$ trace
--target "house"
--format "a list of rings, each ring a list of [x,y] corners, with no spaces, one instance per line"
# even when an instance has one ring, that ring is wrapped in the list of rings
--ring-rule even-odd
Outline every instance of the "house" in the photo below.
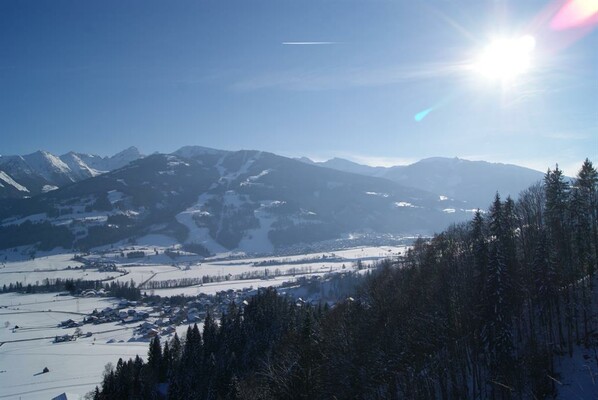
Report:
[[[187,319],[190,323],[199,321],[200,317],[200,313],[198,309],[196,308],[191,308],[187,310]]]
[[[158,330],[158,326],[152,323],[146,321],[143,324],[139,325],[137,329],[139,333],[144,334],[151,330]]]
[[[170,325],[166,327],[162,330],[162,334],[164,335],[167,335],[175,333],[176,330],[174,326]]]
[[[136,322],[141,320],[139,316],[138,315],[128,316],[128,314],[125,318],[121,319],[122,323],[124,323],[124,324]]]
[[[144,335],[145,338],[153,338],[159,335],[159,330],[157,329],[149,329]]]
[[[72,341],[76,340],[76,338],[75,336],[66,334],[67,335],[56,336],[54,340],[54,343],[58,343]]]
[[[102,314],[107,315],[111,314],[115,311],[110,307],[108,307],[104,308],[101,312]]]

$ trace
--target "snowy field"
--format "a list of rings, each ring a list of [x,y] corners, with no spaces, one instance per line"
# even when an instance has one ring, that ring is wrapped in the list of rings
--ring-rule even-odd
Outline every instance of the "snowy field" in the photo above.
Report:
[[[111,298],[77,298],[52,294],[42,294],[24,295],[11,293],[0,295],[0,378],[0,399],[50,399],[64,392],[79,398],[99,384],[105,365],[110,362],[116,364],[119,357],[126,359],[139,355],[145,358],[148,348],[148,341],[131,341],[134,325],[125,326],[115,323],[95,325],[86,324],[81,327],[83,333],[92,332],[92,337],[81,337],[74,341],[59,343],[53,343],[54,336],[74,333],[75,328],[61,328],[56,326],[62,321],[69,319],[81,321],[84,313],[115,306],[118,300]],[[182,325],[177,328],[178,333],[183,335],[188,326]],[[49,369],[49,373],[41,373],[45,367]]]
[[[166,289],[153,289],[151,292],[156,295],[167,297],[180,295],[191,296],[196,296],[203,293],[204,294],[213,295],[219,292],[231,289],[236,291],[246,289],[254,290],[259,288],[270,287],[277,287],[281,285],[285,282],[293,281],[295,278],[282,276],[266,280],[260,279],[252,279],[232,281],[225,281],[185,287]]]
[[[322,252],[289,256],[258,257],[246,258],[239,255],[221,254],[207,259],[184,254],[174,260],[164,255],[165,247],[130,246],[125,248],[109,250],[90,254],[85,257],[90,262],[114,263],[120,272],[116,271],[101,272],[93,268],[78,269],[82,264],[73,260],[74,254],[59,254],[40,257],[31,260],[2,262],[0,266],[0,287],[18,282],[25,286],[29,284],[42,284],[45,279],[73,279],[127,282],[134,281],[138,286],[153,281],[163,281],[185,279],[199,279],[205,276],[220,278],[228,277],[229,281],[200,286],[187,292],[194,294],[202,293],[213,294],[215,290],[226,290],[230,288],[276,286],[285,281],[291,280],[293,276],[311,274],[330,273],[353,270],[359,260],[365,267],[385,258],[393,258],[405,252],[406,246],[362,247],[331,252]],[[242,274],[250,274],[276,276],[277,279],[249,284],[235,278]],[[147,256],[137,259],[131,259],[120,256],[134,251],[143,251]],[[156,289],[156,294],[162,294]],[[170,293],[167,289],[163,293]]]
[[[145,357],[148,347],[147,339],[142,341],[132,331],[138,324],[125,325],[115,322],[96,325],[86,324],[81,327],[82,333],[91,332],[91,336],[63,343],[53,343],[55,336],[75,333],[75,328],[57,327],[60,322],[70,319],[81,321],[84,315],[92,311],[116,306],[118,299],[111,298],[59,296],[54,293],[36,294],[0,293],[0,399],[50,399],[65,392],[74,398],[80,398],[100,383],[105,365],[110,362],[115,364],[120,356],[124,359],[138,355]],[[161,296],[211,294],[228,290],[254,289],[271,286],[279,286],[286,282],[293,282],[300,277],[355,270],[358,260],[366,267],[379,260],[394,257],[405,251],[406,247],[364,247],[334,252],[323,252],[290,256],[244,258],[240,255],[223,254],[207,259],[184,254],[174,260],[164,254],[165,247],[154,247],[138,245],[98,252],[85,256],[88,261],[113,262],[120,271],[101,272],[95,268],[78,269],[82,264],[73,260],[74,254],[59,254],[39,255],[34,259],[0,256],[0,286],[18,282],[24,285],[42,283],[44,279],[69,278],[76,279],[134,282],[138,285],[153,281],[163,281],[210,276],[229,280],[179,288],[144,290]],[[236,279],[239,275],[255,273],[263,275],[267,272],[270,279]],[[121,255],[132,251],[144,251],[147,255],[138,259],[130,259]],[[183,335],[188,326],[180,325],[176,330]],[[50,370],[42,374],[45,367]]]
[[[138,324],[124,325],[114,322],[96,325],[86,324],[81,327],[83,335],[74,341],[54,343],[54,336],[75,333],[75,328],[58,327],[60,322],[70,319],[80,322],[85,314],[108,307],[116,307],[119,300],[114,298],[58,296],[54,293],[39,294],[0,293],[0,399],[49,399],[66,392],[70,398],[81,398],[101,382],[102,374],[107,363],[117,364],[118,358],[146,357],[149,342],[140,338],[133,330]],[[106,279],[113,275],[117,281],[134,281],[138,284],[151,281],[163,281],[206,276],[227,277],[229,280],[185,287],[147,290],[161,296],[211,294],[228,290],[254,289],[296,281],[300,277],[355,270],[358,260],[366,267],[381,259],[392,258],[407,251],[405,247],[363,247],[345,250],[279,257],[246,257],[220,255],[207,259],[183,256],[174,261],[149,249],[148,256],[134,261],[120,257],[120,249],[100,255],[92,254],[89,258],[102,259],[108,258],[116,262],[118,269],[126,271],[126,276],[116,272],[99,272],[93,269],[72,269],[81,265],[73,260],[73,254],[54,254],[30,260],[6,261],[0,264],[0,285],[18,281],[26,285],[48,278]],[[578,346],[573,358],[563,357],[557,360],[557,370],[563,378],[556,384],[560,399],[597,399],[598,366],[596,355]],[[263,273],[266,269],[270,277],[275,273],[285,274],[268,279],[254,279],[234,280],[235,275],[256,272]],[[188,326],[184,324],[175,328],[182,337]],[[138,251],[144,247],[128,247],[126,251]],[[49,372],[41,373],[47,367]]]
[[[81,328],[86,332],[96,332],[93,336],[63,343],[53,343],[54,336],[74,333],[74,329],[57,328],[58,323],[68,319],[81,320],[84,313],[114,305],[115,299],[95,298],[78,298],[59,296],[52,294],[21,295],[15,294],[2,294],[0,298],[0,306],[7,307],[0,309],[0,342],[4,342],[0,348],[0,398],[50,399],[64,392],[81,395],[93,389],[100,381],[105,364],[117,361],[119,357],[133,357],[137,354],[143,355],[147,354],[147,343],[141,342],[125,343],[132,336],[131,330],[115,324],[85,325]],[[49,369],[49,373],[41,373],[45,366]],[[110,339],[115,339],[117,343],[107,344]],[[121,339],[124,343],[118,343]]]

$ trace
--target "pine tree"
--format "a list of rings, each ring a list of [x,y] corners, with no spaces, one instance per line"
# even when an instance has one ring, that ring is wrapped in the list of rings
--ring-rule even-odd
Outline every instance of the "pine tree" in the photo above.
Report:
[[[241,391],[238,378],[234,375],[233,375],[228,386],[228,390],[225,397],[225,400],[239,400],[242,398]]]
[[[554,171],[548,170],[544,178],[544,182],[546,197],[545,218],[548,235],[549,244],[552,248],[551,252],[558,267],[557,273],[561,284],[566,282],[568,273],[569,249],[569,239],[567,236],[567,214],[569,195],[569,186],[565,180],[562,172],[557,165]]]
[[[148,353],[148,360],[147,364],[154,369],[158,369],[162,361],[162,349],[159,336],[155,336],[150,342],[150,347]]]
[[[581,261],[587,265],[587,271],[591,278],[597,267],[598,255],[598,172],[593,166],[592,162],[586,158],[579,172],[575,181],[575,193],[578,200],[575,209],[579,219],[578,228],[578,234],[580,238],[579,246],[586,244],[582,252]]]
[[[167,340],[164,345],[163,353],[162,357],[162,361],[160,365],[158,377],[158,382],[165,382],[167,378],[167,373],[169,369],[173,368],[173,362],[169,344]]]
[[[180,362],[181,354],[182,352],[181,343],[177,333],[175,331],[175,334],[172,340],[171,347],[171,356],[173,364],[176,365]]]
[[[204,354],[206,358],[211,354],[217,352],[217,335],[218,331],[217,326],[212,317],[210,313],[208,313],[204,321],[203,335],[204,347]]]
[[[482,331],[482,339],[486,346],[488,363],[491,371],[495,373],[495,379],[502,380],[505,385],[511,377],[509,372],[512,359],[513,344],[512,339],[512,324],[513,306],[509,299],[509,295],[512,285],[508,270],[507,260],[505,256],[505,240],[506,232],[504,224],[504,209],[498,192],[490,209],[489,220],[489,231],[490,235],[488,275],[485,288],[484,305],[486,312],[484,316],[484,327]]]
[[[472,234],[474,265],[475,273],[474,277],[477,281],[477,295],[481,294],[487,278],[488,260],[488,249],[487,238],[485,232],[484,221],[479,208],[475,213],[472,222]]]

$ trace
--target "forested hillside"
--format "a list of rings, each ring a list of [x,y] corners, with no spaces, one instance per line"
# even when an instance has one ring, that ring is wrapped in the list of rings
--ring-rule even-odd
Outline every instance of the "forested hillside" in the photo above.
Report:
[[[157,338],[151,342],[147,360],[119,361],[115,369],[108,369],[102,384],[93,395],[97,399],[155,398],[182,399],[480,399],[544,399],[558,394],[556,357],[571,356],[576,346],[598,346],[595,277],[598,255],[598,173],[587,159],[572,186],[566,181],[558,167],[547,172],[543,184],[525,190],[517,202],[496,196],[487,214],[477,213],[470,223],[454,226],[427,242],[419,239],[401,262],[384,264],[363,282],[359,294],[332,307],[300,305],[269,290],[262,291],[244,307],[233,305],[219,324],[207,317],[202,334],[197,328],[190,329],[183,341],[176,337],[162,345]]]

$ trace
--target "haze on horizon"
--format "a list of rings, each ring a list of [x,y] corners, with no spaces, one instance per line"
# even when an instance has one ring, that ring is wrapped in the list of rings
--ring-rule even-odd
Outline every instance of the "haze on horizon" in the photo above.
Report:
[[[557,163],[571,176],[585,158],[598,160],[598,38],[594,14],[564,21],[557,3],[546,1],[432,1],[425,2],[353,1],[301,2],[279,1],[237,2],[78,2],[69,0],[52,2],[0,2],[0,154],[25,154],[41,149],[60,154],[73,150],[107,156],[134,144],[145,153],[170,152],[189,144],[230,150],[257,149],[294,157],[305,156],[318,160],[340,157],[371,165],[407,164],[426,157],[443,156],[517,164],[543,171]],[[509,60],[496,69],[496,60]]]

